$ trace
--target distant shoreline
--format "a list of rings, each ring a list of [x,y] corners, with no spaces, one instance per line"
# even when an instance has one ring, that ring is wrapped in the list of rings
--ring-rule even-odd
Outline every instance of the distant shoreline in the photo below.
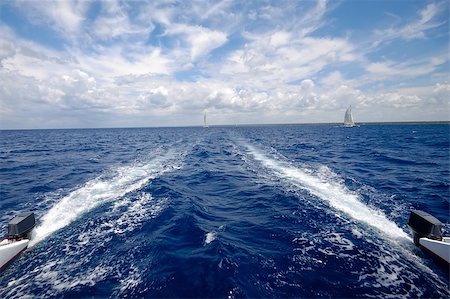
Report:
[[[22,128],[0,129],[0,131],[17,131],[40,130],[79,130],[102,129],[132,129],[155,128],[190,128],[203,127],[203,125],[187,125],[185,126],[167,126],[129,127],[108,127],[66,128]],[[263,124],[219,124],[215,125],[210,123],[209,127],[232,127],[255,126],[292,126],[315,125],[332,125],[339,126],[344,124],[341,122],[333,122],[329,123],[285,123]],[[450,124],[450,121],[391,121],[389,122],[356,122],[357,125],[385,125],[408,124]]]

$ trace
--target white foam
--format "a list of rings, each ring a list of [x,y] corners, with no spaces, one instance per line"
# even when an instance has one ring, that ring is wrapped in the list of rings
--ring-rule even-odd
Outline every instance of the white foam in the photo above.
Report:
[[[40,219],[40,225],[34,229],[30,246],[34,246],[37,243],[43,240],[56,231],[70,224],[76,219],[94,208],[104,203],[118,199],[128,193],[139,189],[147,184],[150,180],[163,173],[178,167],[179,159],[168,153],[167,155],[156,158],[144,164],[121,167],[115,170],[112,175],[102,176],[88,182],[80,188],[73,191],[58,202]]]
[[[265,167],[280,178],[289,180],[296,187],[306,190],[315,196],[325,201],[331,206],[358,221],[376,229],[390,244],[378,247],[383,253],[376,252],[381,265],[375,274],[366,274],[361,276],[360,280],[371,275],[377,278],[377,282],[381,285],[386,286],[395,286],[399,283],[397,280],[406,266],[403,262],[399,262],[398,252],[406,257],[406,263],[413,262],[416,267],[429,274],[430,279],[440,291],[447,293],[445,282],[427,266],[422,261],[418,256],[411,252],[412,240],[408,235],[393,222],[388,219],[382,212],[374,208],[368,206],[361,202],[357,194],[348,190],[340,180],[339,177],[326,167],[322,167],[317,175],[307,169],[301,169],[281,160],[272,159],[263,154],[251,145],[245,144],[251,154],[258,161]],[[411,292],[416,292],[415,297],[420,296],[422,292],[414,285],[410,284],[411,288]],[[304,250],[313,250],[315,246],[305,247],[299,250],[303,252],[298,258],[304,257]],[[353,228],[352,233],[358,237],[361,233]],[[396,265],[390,264],[400,263],[405,266],[400,268]],[[408,275],[418,276],[414,272],[409,271]],[[370,238],[365,240],[371,242]],[[391,246],[393,243],[395,247]]]
[[[71,245],[81,247],[90,242],[100,243],[109,241],[112,235],[119,235],[131,232],[142,225],[144,222],[156,217],[161,211],[165,209],[168,203],[168,198],[160,198],[156,201],[149,193],[141,192],[132,200],[127,196],[124,197],[114,202],[112,209],[105,211],[104,216],[108,220],[93,228],[80,233],[77,238],[78,242]],[[67,254],[69,254],[73,249],[73,247],[69,247]],[[123,211],[118,211],[118,207],[122,207]]]
[[[141,276],[142,270],[139,269],[136,265],[132,264],[128,275],[120,279],[120,288],[117,295],[117,290],[114,294],[114,296],[119,297],[127,297],[122,295],[122,293],[126,292],[127,290],[131,290],[136,289],[136,287],[140,285],[143,281]]]
[[[361,202],[357,194],[349,190],[341,183],[336,178],[337,175],[333,173],[327,168],[321,169],[320,175],[316,175],[305,169],[301,169],[285,162],[269,158],[250,145],[246,145],[253,157],[281,178],[290,180],[298,187],[306,190],[313,195],[325,201],[331,206],[358,221],[366,224],[389,236],[389,238],[404,238],[409,239],[407,234],[393,222],[386,218],[384,213]]]
[[[210,244],[211,242],[215,240],[217,236],[217,232],[213,231],[212,232],[208,232],[205,236],[204,245]]]

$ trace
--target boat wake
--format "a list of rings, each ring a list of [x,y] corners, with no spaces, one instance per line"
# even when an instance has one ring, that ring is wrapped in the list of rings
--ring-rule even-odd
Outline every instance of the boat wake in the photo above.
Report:
[[[81,216],[98,206],[102,204],[116,200],[131,192],[139,189],[149,183],[149,181],[167,172],[181,167],[180,156],[169,151],[168,153],[144,163],[121,167],[109,173],[89,181],[83,186],[73,191],[58,202],[40,219],[40,224],[34,229],[30,244],[30,248],[45,239],[53,233],[68,225]]]
[[[34,229],[30,246],[36,246],[35,250],[28,251],[36,258],[25,260],[21,266],[25,274],[19,278],[11,279],[7,289],[0,292],[0,297],[22,297],[30,296],[33,288],[47,288],[49,296],[68,290],[83,286],[91,286],[108,276],[118,274],[120,285],[114,291],[117,296],[139,282],[142,269],[133,263],[129,264],[125,262],[129,257],[125,256],[108,255],[100,254],[112,242],[137,230],[150,220],[156,217],[169,206],[170,199],[165,197],[154,198],[146,187],[152,180],[166,173],[182,169],[185,153],[177,153],[169,151],[144,163],[136,163],[132,165],[120,167],[86,183],[81,187],[73,191],[56,203],[41,217],[39,226]],[[74,233],[62,237],[65,242],[59,242],[62,236],[54,236],[57,245],[44,244],[38,248],[37,244],[43,241],[59,230],[69,225],[94,209],[108,202],[101,214],[97,214],[74,229]],[[52,250],[50,246],[55,246],[56,250]],[[96,260],[93,256],[102,257]],[[32,284],[24,283],[33,280]],[[59,252],[65,253],[60,256]]]
[[[377,232],[388,243],[384,244],[373,238],[367,238],[366,243],[378,246],[377,258],[380,264],[376,274],[360,273],[360,281],[373,277],[380,285],[389,286],[395,286],[404,279],[403,267],[410,267],[409,262],[413,262],[414,266],[429,274],[438,288],[445,292],[446,285],[413,251],[412,239],[394,222],[388,219],[383,212],[362,202],[358,194],[350,190],[338,179],[338,175],[334,173],[326,166],[321,166],[317,172],[294,165],[277,154],[273,157],[264,154],[257,148],[245,142],[240,142],[255,161],[259,163],[268,171],[270,175],[286,181],[296,189],[306,190],[310,194],[326,203],[337,211],[341,212],[357,222]],[[398,267],[399,253],[406,258],[406,264],[402,267]],[[359,238],[363,236],[357,228],[352,228],[352,233]],[[421,294],[420,290],[410,283],[411,289],[417,294]],[[407,275],[413,277],[419,277],[416,273],[409,271]],[[374,256],[371,252],[366,256]]]
[[[287,179],[297,187],[306,190],[313,195],[326,202],[331,206],[358,221],[376,229],[386,236],[403,239],[411,239],[406,233],[393,222],[389,220],[383,212],[374,208],[368,206],[361,201],[356,193],[349,190],[342,184],[329,178],[337,176],[324,166],[319,170],[319,174],[315,175],[309,172],[305,169],[301,169],[281,160],[272,159],[263,154],[253,146],[246,144],[247,148],[254,158],[258,161],[265,167],[281,178]]]

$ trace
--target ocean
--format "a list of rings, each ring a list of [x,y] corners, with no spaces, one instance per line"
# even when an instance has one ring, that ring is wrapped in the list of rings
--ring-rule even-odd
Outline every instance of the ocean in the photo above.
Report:
[[[0,131],[0,234],[6,235],[8,222],[18,212],[35,211],[37,223],[29,249],[0,274],[0,298],[35,297],[195,297],[231,298],[276,297],[449,297],[449,275],[413,244],[406,224],[411,209],[423,209],[441,220],[446,234],[450,234],[449,215],[449,124],[372,124],[347,129],[336,125],[303,125],[112,129],[34,130]]]

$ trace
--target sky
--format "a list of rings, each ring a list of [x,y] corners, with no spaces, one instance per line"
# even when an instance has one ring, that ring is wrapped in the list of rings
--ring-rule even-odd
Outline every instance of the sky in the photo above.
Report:
[[[281,0],[235,1],[180,0],[136,1],[2,1],[0,5],[0,129],[192,126],[203,124],[203,116],[206,112],[209,125],[343,122],[345,109],[351,105],[355,122],[388,121],[450,121],[449,1],[381,0],[285,1]]]

